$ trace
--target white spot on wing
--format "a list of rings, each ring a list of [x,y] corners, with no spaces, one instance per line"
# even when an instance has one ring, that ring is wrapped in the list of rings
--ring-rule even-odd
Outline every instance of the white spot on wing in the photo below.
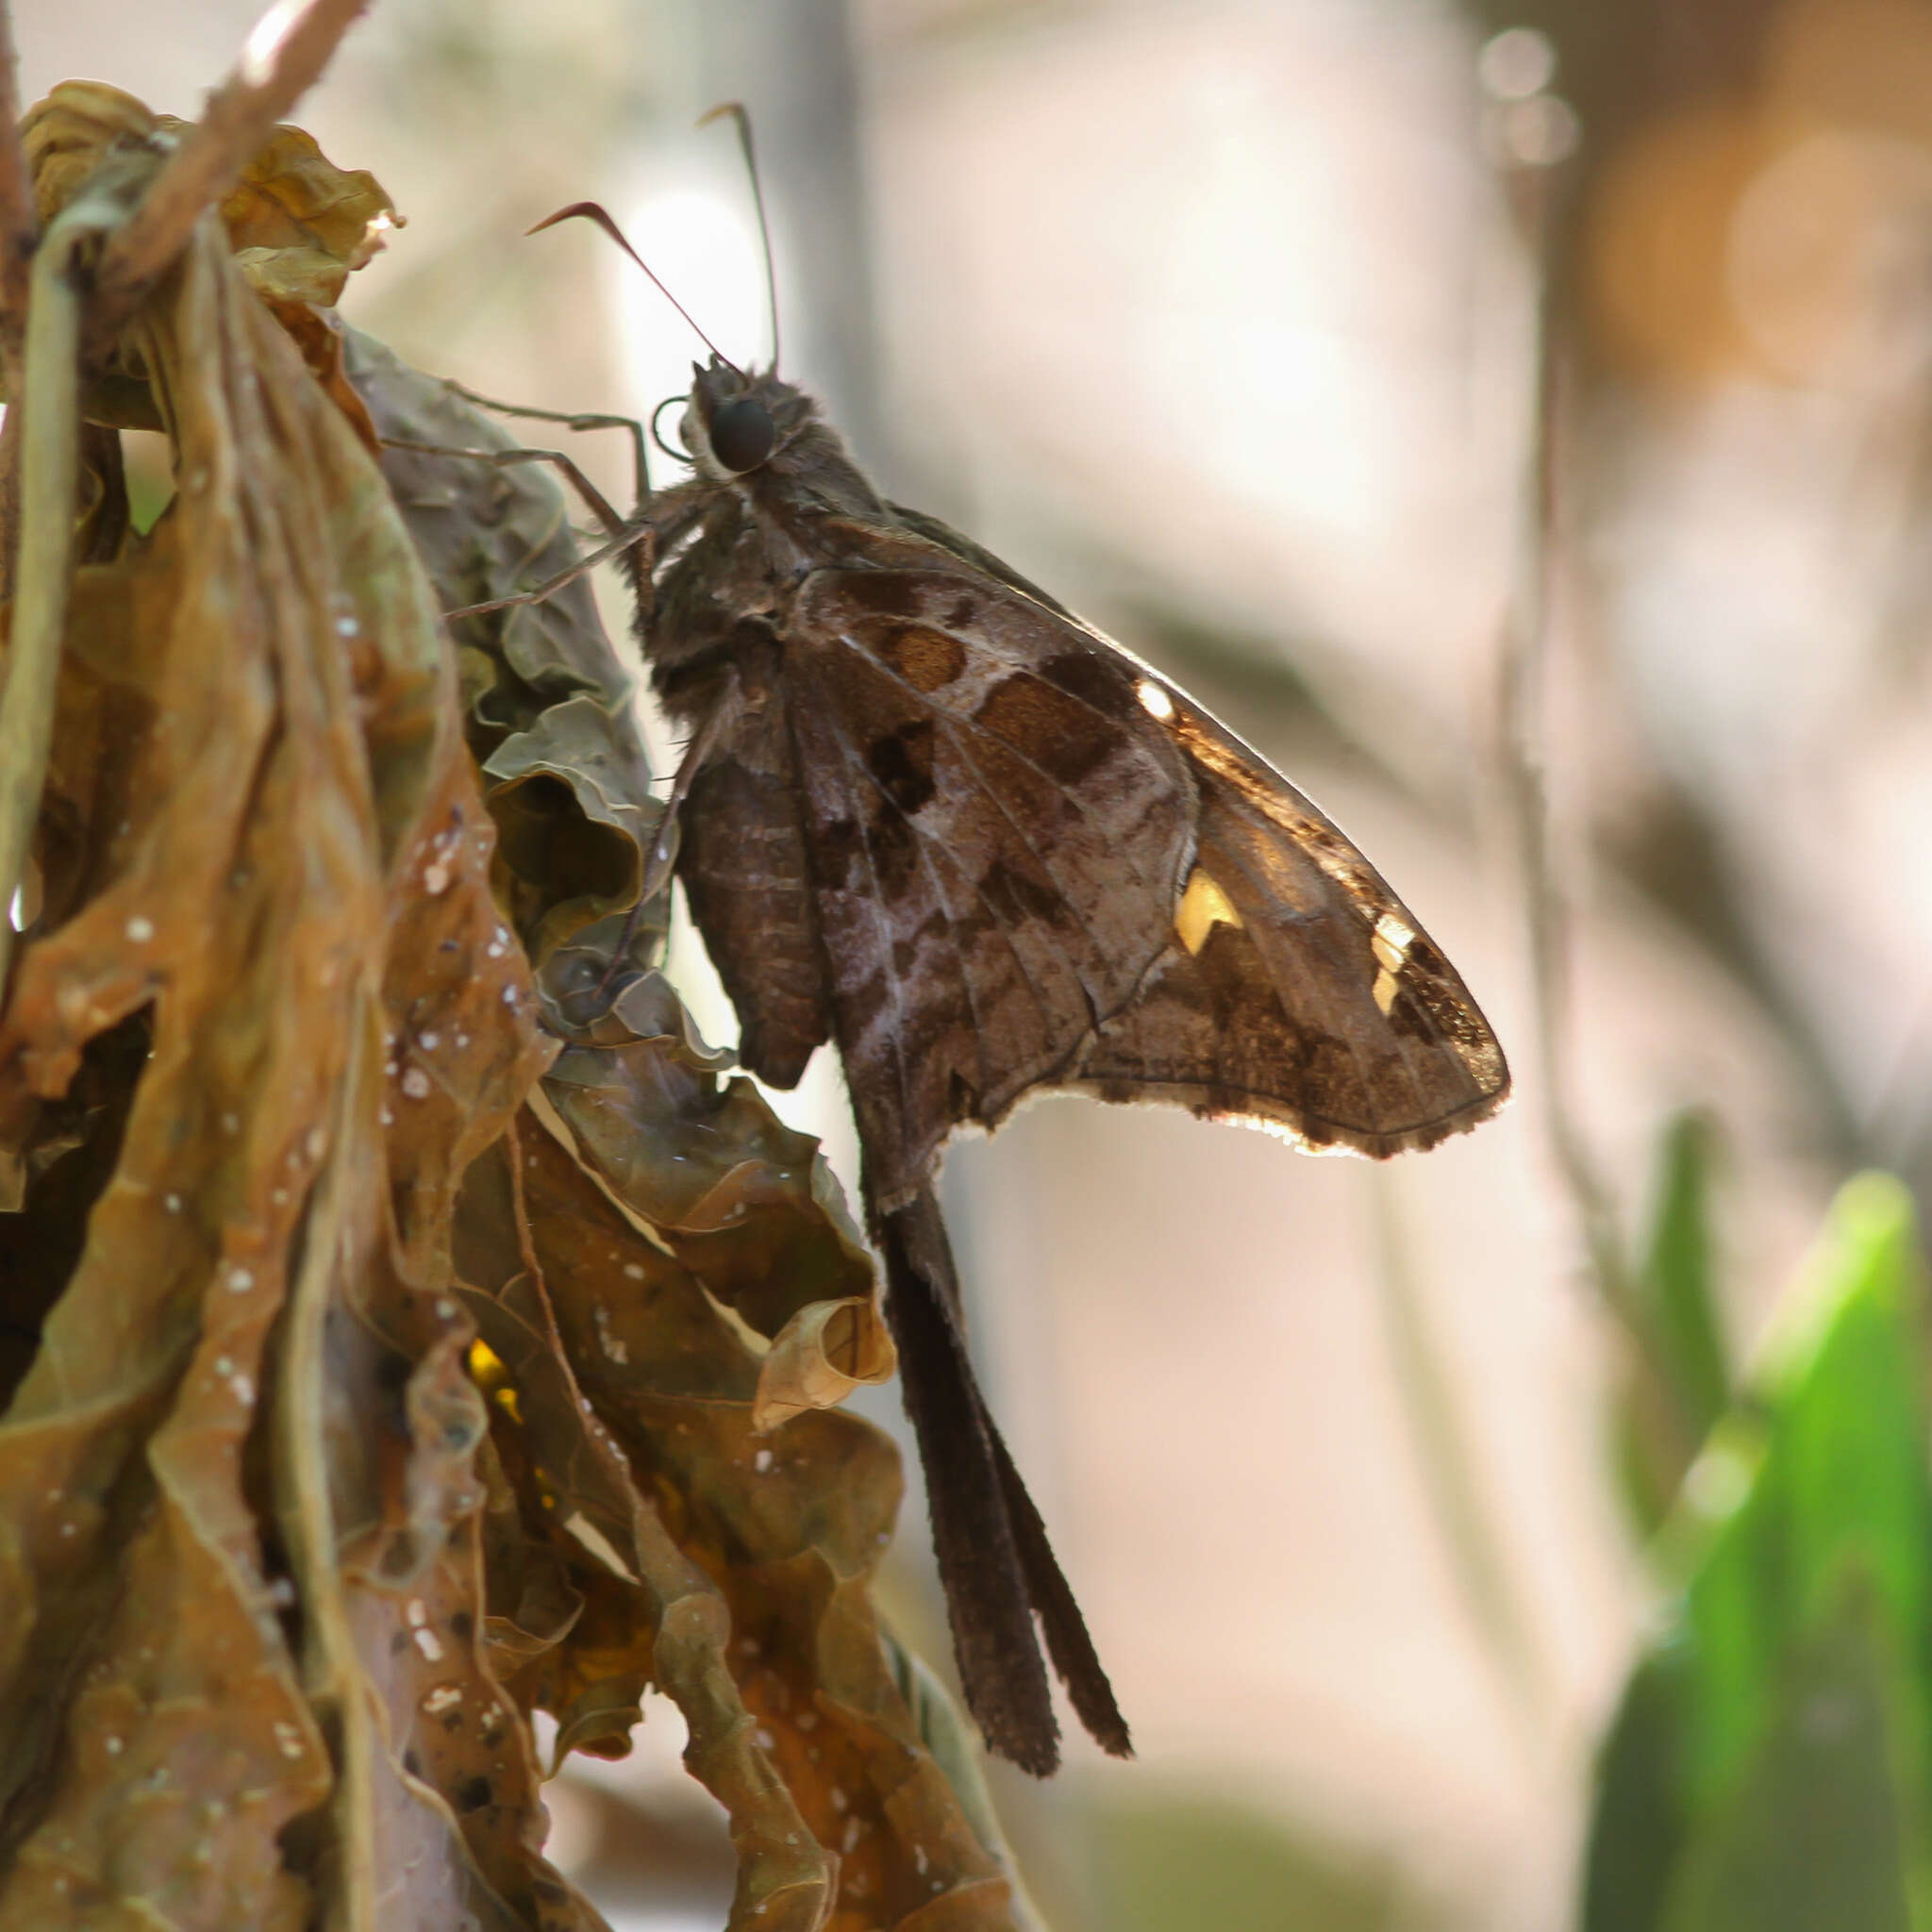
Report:
[[[1142,678],[1137,682],[1136,693],[1144,709],[1155,718],[1164,722],[1174,717],[1174,706],[1167,691],[1152,679]]]

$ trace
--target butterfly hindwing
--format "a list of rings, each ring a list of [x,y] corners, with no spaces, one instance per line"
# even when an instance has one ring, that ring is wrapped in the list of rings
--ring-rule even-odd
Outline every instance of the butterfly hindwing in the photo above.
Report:
[[[1167,738],[1147,732],[1130,680],[1084,632],[1003,587],[932,571],[820,572],[803,587],[786,627],[786,681],[841,1050],[871,1152],[883,1200],[894,1200],[924,1177],[947,1132],[964,1121],[994,1125],[1026,1091],[1058,1079],[1075,1062],[1099,1018],[1126,1002],[1159,946],[1194,836],[1188,815],[1173,808],[1185,785],[1184,760]]]

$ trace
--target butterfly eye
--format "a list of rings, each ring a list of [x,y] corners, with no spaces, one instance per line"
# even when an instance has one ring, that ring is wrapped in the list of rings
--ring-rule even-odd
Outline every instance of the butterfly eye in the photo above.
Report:
[[[751,397],[741,397],[717,408],[709,424],[709,441],[713,456],[722,468],[737,475],[758,468],[771,454],[776,439],[775,425],[763,404]]]

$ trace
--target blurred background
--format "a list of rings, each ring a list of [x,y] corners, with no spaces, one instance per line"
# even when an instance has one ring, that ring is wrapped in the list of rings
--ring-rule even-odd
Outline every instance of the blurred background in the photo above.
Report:
[[[728,125],[693,124],[717,100],[749,104],[771,204],[785,373],[816,391],[885,490],[963,528],[1190,688],[1338,817],[1457,963],[1512,1054],[1519,1099],[1477,1135],[1391,1165],[1298,1158],[1272,1141],[1160,1112],[1052,1101],[952,1157],[944,1178],[988,1383],[1133,1721],[1141,1760],[1114,1765],[1083,1742],[1054,1785],[991,1780],[1041,1920],[1063,1932],[1919,1926],[1925,1907],[1932,1575],[1910,1204],[1932,1185],[1932,661],[1923,642],[1932,579],[1932,6],[1919,0],[379,0],[299,117],[339,165],[372,169],[409,223],[346,294],[344,313],[418,364],[518,403],[645,414],[686,384],[696,342],[643,279],[587,226],[520,238],[560,203],[599,198],[728,356],[772,350],[751,195]],[[730,1855],[663,1705],[625,1766],[575,1765],[550,1787],[556,1854],[625,1932],[722,1924]],[[256,0],[66,0],[15,10],[25,101],[64,76],[102,77],[185,117],[236,58]],[[915,1492],[884,1597],[900,1629],[941,1669],[947,1645]],[[838,1074],[824,1055],[783,1110],[857,1176]],[[687,931],[673,973],[712,1039],[734,1023]],[[620,438],[577,452],[608,493],[630,488]]]

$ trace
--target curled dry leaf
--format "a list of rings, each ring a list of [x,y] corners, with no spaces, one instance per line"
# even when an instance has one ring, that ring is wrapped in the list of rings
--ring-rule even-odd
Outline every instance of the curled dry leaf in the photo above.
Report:
[[[312,137],[298,127],[283,125],[246,169],[219,209],[237,264],[297,344],[311,371],[375,455],[379,444],[359,396],[345,374],[343,331],[331,311],[350,274],[365,265],[386,245],[388,234],[405,224],[388,195],[368,171],[340,171],[324,157]],[[161,116],[161,125],[178,138],[188,125]]]
[[[325,158],[311,136],[298,127],[283,125],[252,162],[219,208],[237,263],[259,294],[271,302],[332,305],[340,297],[349,274],[364,266],[384,246],[389,231],[403,225],[390,198],[369,172],[338,170]],[[187,125],[163,116],[161,125],[178,134]]]
[[[459,734],[435,605],[379,474],[207,222],[120,349],[173,438],[179,494],[152,535],[75,574],[39,857],[44,890],[0,1020],[0,1107],[26,1179],[0,1298],[14,1347],[0,1433],[0,1926],[286,1926],[408,1923],[567,1927],[597,1924],[538,1856],[542,1816],[525,1726],[489,1671],[479,1611],[480,1402],[461,1368],[469,1332],[449,1286],[448,1224],[457,1178],[546,1064],[532,985],[489,894],[492,835]],[[60,181],[85,179],[87,109],[108,92],[70,88],[39,125],[62,130],[41,153]],[[108,97],[99,153],[147,154],[125,97]]]
[[[37,216],[43,226],[106,163],[117,158],[144,155],[157,162],[174,145],[167,123],[132,95],[101,82],[66,82],[28,108],[21,122],[21,137],[33,177]]]
[[[377,442],[358,396],[344,374],[341,332],[326,307],[338,298],[348,274],[364,265],[404,221],[375,179],[365,171],[341,171],[329,163],[306,131],[285,125],[249,167],[219,209],[239,264],[300,347],[311,370],[373,452]],[[141,101],[103,82],[67,82],[26,112],[21,135],[34,176],[38,211],[43,223],[103,166],[153,165],[177,146],[189,124],[152,113]],[[98,422],[151,429],[162,428],[129,331],[105,371],[92,372],[88,411]]]
[[[503,829],[499,888],[520,932],[532,940],[539,959],[580,929],[636,899],[661,808],[650,796],[650,768],[630,706],[631,684],[604,636],[588,579],[580,578],[543,601],[456,622],[470,743],[486,773],[490,804]],[[383,471],[447,608],[479,603],[570,569],[577,555],[562,497],[502,426],[478,411],[451,386],[410,371],[371,339],[349,332],[347,368],[387,443]],[[634,941],[645,958],[664,931],[662,916],[641,923]]]
[[[647,1682],[675,1699],[691,1731],[686,1761],[725,1806],[741,1863],[731,1925],[1004,1929],[1013,1924],[1008,1882],[925,1745],[876,1624],[868,1587],[900,1506],[897,1451],[875,1428],[825,1406],[891,1368],[866,1251],[813,1141],[782,1126],[749,1080],[723,1079],[732,1058],[705,1045],[662,977],[612,956],[624,921],[593,886],[559,900],[557,875],[533,870],[502,889],[522,910],[550,1024],[567,1042],[516,1131],[470,1168],[457,1222],[458,1273],[483,1342],[491,1412],[491,1632],[517,1695],[558,1715],[560,1744],[621,1755]],[[657,823],[618,666],[581,584],[546,603],[463,621],[469,724],[492,801],[551,821],[504,839],[500,865],[578,840],[629,841],[639,870]],[[450,604],[479,602],[561,571],[571,561],[560,498],[542,467],[391,451],[385,468]],[[500,453],[509,439],[455,396],[357,340],[351,361],[386,435]]]
[[[601,1923],[545,1862],[529,1712],[557,1713],[560,1746],[622,1755],[648,1685],[681,1706],[691,1768],[726,1807],[741,1865],[732,1928],[1008,1928],[1008,1888],[902,1697],[868,1594],[900,1500],[899,1459],[883,1435],[824,1405],[891,1368],[867,1256],[813,1142],[784,1128],[649,970],[661,907],[612,958],[658,820],[623,675],[581,585],[542,606],[467,622],[452,653],[435,614],[571,555],[560,498],[530,470],[391,451],[377,474],[369,429],[475,447],[502,438],[450,394],[357,341],[351,393],[319,297],[387,201],[288,129],[132,324],[86,403],[104,422],[160,424],[173,441],[179,493],[150,537],[129,535],[111,430],[85,431],[83,510],[25,943],[0,1020],[0,1136],[18,1187],[0,1231],[0,1928],[463,1925],[562,1932]],[[104,166],[153,166],[170,134],[128,95],[70,85],[28,117],[39,194],[49,212]]]

